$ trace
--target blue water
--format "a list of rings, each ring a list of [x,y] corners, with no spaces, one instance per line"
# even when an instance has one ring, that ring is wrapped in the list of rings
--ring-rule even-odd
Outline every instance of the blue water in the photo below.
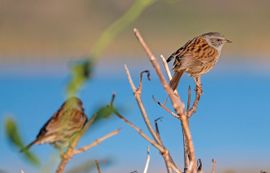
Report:
[[[195,146],[196,157],[204,161],[205,170],[209,170],[212,157],[216,159],[220,170],[228,169],[237,170],[241,168],[252,168],[258,172],[262,169],[266,170],[270,168],[270,140],[269,136],[270,128],[270,113],[269,109],[270,87],[270,65],[266,63],[257,63],[256,65],[251,61],[244,62],[236,61],[231,62],[221,61],[213,71],[203,77],[203,93],[197,113],[193,116],[190,122]],[[11,172],[18,172],[21,168],[26,172],[40,172],[48,163],[55,151],[52,146],[46,145],[33,146],[32,151],[37,154],[42,161],[42,168],[32,167],[15,148],[7,142],[3,126],[6,116],[12,116],[17,122],[25,143],[31,142],[47,119],[57,110],[64,100],[65,96],[65,88],[69,78],[68,69],[65,64],[44,67],[31,64],[22,66],[16,65],[2,65],[0,77],[0,117],[1,121],[0,130],[0,170],[5,170]],[[161,100],[165,99],[166,95],[162,89],[148,62],[140,61],[134,62],[120,62],[107,64],[99,63],[95,70],[93,78],[81,90],[79,96],[83,101],[86,112],[89,116],[100,106],[109,102],[113,91],[117,94],[116,103],[124,115],[148,134],[134,99],[123,69],[123,63],[127,63],[130,68],[134,81],[138,83],[138,72],[149,68],[152,74],[152,81],[144,80],[143,89],[143,98],[146,109],[152,122],[158,117],[163,116],[160,126],[161,135],[167,146],[178,163],[183,163],[181,143],[181,134],[179,128],[179,122],[173,118],[153,102],[152,95]],[[131,172],[135,170],[142,172],[145,163],[147,143],[132,129],[116,118],[114,118],[103,122],[92,128],[80,142],[80,146],[88,144],[95,139],[117,128],[122,127],[121,133],[89,151],[74,158],[69,167],[79,164],[81,160],[112,158],[114,163],[109,167],[104,168],[103,172]],[[157,151],[152,146],[151,155],[150,172],[164,172],[163,162]],[[195,86],[189,76],[185,75],[181,80],[180,92],[183,100],[186,100],[188,85]]]

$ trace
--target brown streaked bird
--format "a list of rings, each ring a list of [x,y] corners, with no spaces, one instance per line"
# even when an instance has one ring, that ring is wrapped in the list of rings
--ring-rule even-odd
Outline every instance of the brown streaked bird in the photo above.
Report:
[[[84,109],[82,103],[80,99],[76,97],[71,97],[64,102],[60,108],[44,125],[41,129],[36,137],[36,139],[20,151],[23,151],[28,150],[32,145],[37,144],[42,144],[47,143],[52,144],[56,147],[61,149],[65,147],[69,144],[71,137],[82,129],[87,121],[87,117],[84,112]]]
[[[168,63],[174,58],[174,62],[173,69],[174,73],[173,77],[170,82],[170,87],[174,90],[177,88],[179,81],[184,72],[186,72],[192,76],[195,80],[197,82],[199,78],[213,68],[220,56],[222,48],[225,43],[231,43],[231,41],[227,39],[218,32],[210,32],[198,36],[189,41],[170,56],[167,60]]]

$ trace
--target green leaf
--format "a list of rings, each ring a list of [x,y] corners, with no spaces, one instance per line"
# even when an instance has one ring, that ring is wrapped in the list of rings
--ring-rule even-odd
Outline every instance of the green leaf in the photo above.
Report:
[[[5,131],[8,141],[15,146],[20,150],[23,148],[24,148],[24,144],[23,144],[21,136],[20,136],[18,128],[16,124],[15,120],[10,117],[7,117],[5,121]],[[40,163],[37,157],[29,151],[25,151],[24,154],[25,158],[31,163],[36,166],[39,166],[40,164]],[[19,153],[22,154],[24,153]]]
[[[106,105],[99,108],[97,112],[97,116],[95,120],[95,122],[97,122],[101,120],[110,118],[113,114],[113,113],[115,110],[114,106],[110,104],[108,105]]]
[[[90,58],[86,60],[75,64],[72,67],[72,74],[71,79],[67,86],[67,93],[69,97],[71,96],[75,96],[79,90],[90,77],[91,77],[93,69],[93,63]]]

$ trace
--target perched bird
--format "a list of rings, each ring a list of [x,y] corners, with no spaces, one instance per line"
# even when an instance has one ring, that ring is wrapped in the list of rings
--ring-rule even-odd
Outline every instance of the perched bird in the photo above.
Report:
[[[174,58],[174,62],[173,69],[174,73],[173,77],[170,82],[170,87],[174,90],[177,88],[179,81],[184,72],[188,73],[196,80],[213,68],[220,56],[222,48],[225,43],[231,43],[231,41],[227,39],[218,32],[210,32],[198,36],[189,41],[170,56],[167,60],[168,63]]]
[[[84,107],[83,109],[82,103],[80,99],[75,97],[71,97],[64,102],[60,108],[45,124],[41,129],[36,137],[36,139],[20,151],[23,151],[28,150],[32,145],[37,144],[42,144],[47,143],[52,144],[56,147],[61,149],[65,147],[69,144],[71,137],[82,129],[87,121],[87,118],[84,112]]]

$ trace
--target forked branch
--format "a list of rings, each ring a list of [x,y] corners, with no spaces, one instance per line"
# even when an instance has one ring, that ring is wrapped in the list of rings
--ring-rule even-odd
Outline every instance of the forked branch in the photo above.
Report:
[[[136,37],[148,56],[149,59],[151,63],[155,70],[156,74],[157,74],[162,85],[164,89],[168,95],[171,101],[173,107],[181,122],[183,130],[187,144],[189,157],[192,164],[192,168],[190,172],[192,172],[192,173],[197,171],[197,164],[196,162],[194,148],[188,121],[188,117],[184,108],[184,104],[181,100],[179,95],[173,91],[165,79],[165,78],[162,73],[161,70],[160,66],[156,58],[150,49],[145,42],[139,31],[136,29],[134,29],[134,33]]]
[[[172,170],[177,173],[181,173],[181,170],[172,162],[170,158],[171,158],[169,153],[167,149],[162,145],[153,140],[149,137],[139,128],[131,122],[128,120],[122,115],[117,111],[115,109],[114,113],[116,116],[122,120],[128,125],[132,128],[147,141],[153,146],[157,149],[158,149],[161,154],[162,152],[162,155],[164,159],[167,169],[168,172],[171,173],[172,171]]]
[[[143,73],[149,73],[147,74],[149,81],[150,79],[150,73],[147,71],[145,71],[141,72],[140,77],[140,83],[138,88],[136,88],[134,84],[129,71],[127,65],[124,65],[125,69],[130,85],[132,89],[138,105],[140,110],[145,123],[149,131],[153,137],[156,142],[159,143],[160,143],[159,139],[152,126],[151,125],[150,121],[147,115],[147,113],[144,107],[143,103],[141,99],[142,81]]]

